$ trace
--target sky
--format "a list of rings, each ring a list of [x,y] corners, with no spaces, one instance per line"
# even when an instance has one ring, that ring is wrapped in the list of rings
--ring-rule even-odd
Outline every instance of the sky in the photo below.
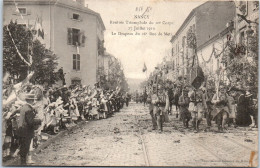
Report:
[[[104,35],[106,51],[120,60],[124,69],[125,76],[128,78],[143,79],[147,78],[157,64],[162,62],[164,56],[170,54],[171,48],[170,39],[178,29],[192,10],[203,3],[202,1],[188,1],[190,2],[167,0],[86,0],[86,3],[90,9],[100,13],[106,29]],[[165,36],[132,36],[112,35],[112,32],[131,32],[126,24],[111,24],[111,21],[140,21],[169,22],[172,24],[161,24],[154,26],[155,30],[152,31],[156,33],[163,32],[171,33],[171,35]],[[134,19],[134,15],[141,15],[148,7],[148,11],[143,15],[149,15],[149,19]],[[144,74],[142,71],[145,62],[148,71]],[[135,10],[139,8],[139,12]]]

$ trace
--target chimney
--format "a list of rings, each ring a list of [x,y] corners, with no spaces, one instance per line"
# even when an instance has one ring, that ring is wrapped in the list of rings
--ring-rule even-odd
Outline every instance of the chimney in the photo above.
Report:
[[[76,0],[76,2],[77,2],[85,7],[85,3],[86,5],[85,0]]]

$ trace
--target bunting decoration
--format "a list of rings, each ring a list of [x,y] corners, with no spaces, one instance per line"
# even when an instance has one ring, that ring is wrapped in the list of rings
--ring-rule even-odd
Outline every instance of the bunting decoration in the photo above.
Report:
[[[25,60],[25,59],[21,54],[16,45],[10,31],[7,25],[7,30],[9,33],[9,37],[10,35],[11,41],[12,41],[17,52],[19,57],[21,58],[21,60],[29,66],[32,66],[30,65],[32,64]]]
[[[14,3],[16,8],[16,12],[20,14],[20,15],[23,20],[23,16],[20,12],[19,8],[18,7],[18,3],[15,2],[15,0],[14,1]]]

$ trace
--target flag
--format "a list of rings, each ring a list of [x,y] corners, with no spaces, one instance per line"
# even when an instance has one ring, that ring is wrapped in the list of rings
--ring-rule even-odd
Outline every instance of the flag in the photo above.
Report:
[[[79,45],[77,41],[76,44],[77,54],[80,54],[79,47]]]
[[[40,36],[43,40],[44,38],[44,31],[42,27],[42,18],[40,18],[37,16],[34,28],[35,31],[38,36],[39,37]]]
[[[146,72],[147,70],[146,64],[144,62],[143,72]]]

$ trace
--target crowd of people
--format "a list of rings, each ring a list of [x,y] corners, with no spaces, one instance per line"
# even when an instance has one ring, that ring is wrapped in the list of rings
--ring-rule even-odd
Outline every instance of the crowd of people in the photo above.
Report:
[[[172,107],[175,106],[176,117],[182,122],[184,127],[188,128],[190,123],[196,132],[198,132],[201,121],[205,118],[207,125],[206,129],[203,131],[209,131],[212,126],[212,121],[216,122],[219,132],[223,132],[228,127],[233,125],[235,128],[239,126],[248,126],[256,128],[258,123],[257,117],[258,113],[257,93],[252,92],[251,87],[243,87],[241,84],[233,86],[227,86],[221,83],[217,88],[208,86],[204,82],[198,89],[190,85],[180,84],[169,81],[163,82],[164,81],[154,82],[152,80],[143,92],[148,92],[147,102],[149,103],[149,110],[152,117],[153,129],[158,129],[161,133],[163,130],[163,122],[167,122],[169,119],[168,115],[171,115],[173,110]]]
[[[118,86],[115,90],[107,89],[103,89],[97,84],[92,88],[88,86],[75,85],[58,87],[45,88],[39,85],[34,85],[28,82],[26,78],[23,82],[13,85],[12,84],[4,85],[3,94],[3,122],[2,126],[3,150],[3,155],[4,161],[11,159],[19,154],[20,156],[21,166],[31,162],[32,162],[30,152],[38,146],[41,139],[41,133],[43,132],[49,134],[56,134],[60,131],[72,126],[83,120],[97,120],[102,118],[104,119],[110,116],[115,112],[118,112],[124,105],[125,102],[128,107],[128,103],[130,100],[130,95],[124,92]]]
[[[56,134],[61,130],[74,125],[83,120],[95,120],[104,119],[119,111],[124,105],[124,102],[127,107],[132,96],[118,87],[114,90],[101,88],[97,82],[94,87],[77,85],[54,87],[46,87],[31,84],[29,80],[32,74],[29,74],[27,78],[23,81],[14,85],[7,82],[3,82],[3,121],[2,125],[3,151],[3,156],[4,160],[10,159],[19,154],[22,166],[31,161],[30,152],[39,145],[39,143],[42,138],[41,133]],[[220,84],[218,88],[210,87],[204,83],[198,88],[180,83],[174,83],[170,81],[165,81],[159,80],[155,82],[151,81],[142,94],[136,92],[133,98],[136,102],[149,103],[149,111],[152,119],[153,129],[158,129],[161,133],[163,130],[163,123],[169,121],[169,115],[172,115],[174,111],[177,118],[182,122],[184,127],[188,128],[190,123],[197,133],[201,122],[205,117],[207,126],[204,131],[209,131],[212,126],[212,121],[216,122],[219,132],[223,132],[229,126],[246,126],[257,127],[258,122],[257,118],[258,114],[257,98],[257,93],[252,92],[250,87],[242,87],[242,85],[232,86],[227,86]]]

